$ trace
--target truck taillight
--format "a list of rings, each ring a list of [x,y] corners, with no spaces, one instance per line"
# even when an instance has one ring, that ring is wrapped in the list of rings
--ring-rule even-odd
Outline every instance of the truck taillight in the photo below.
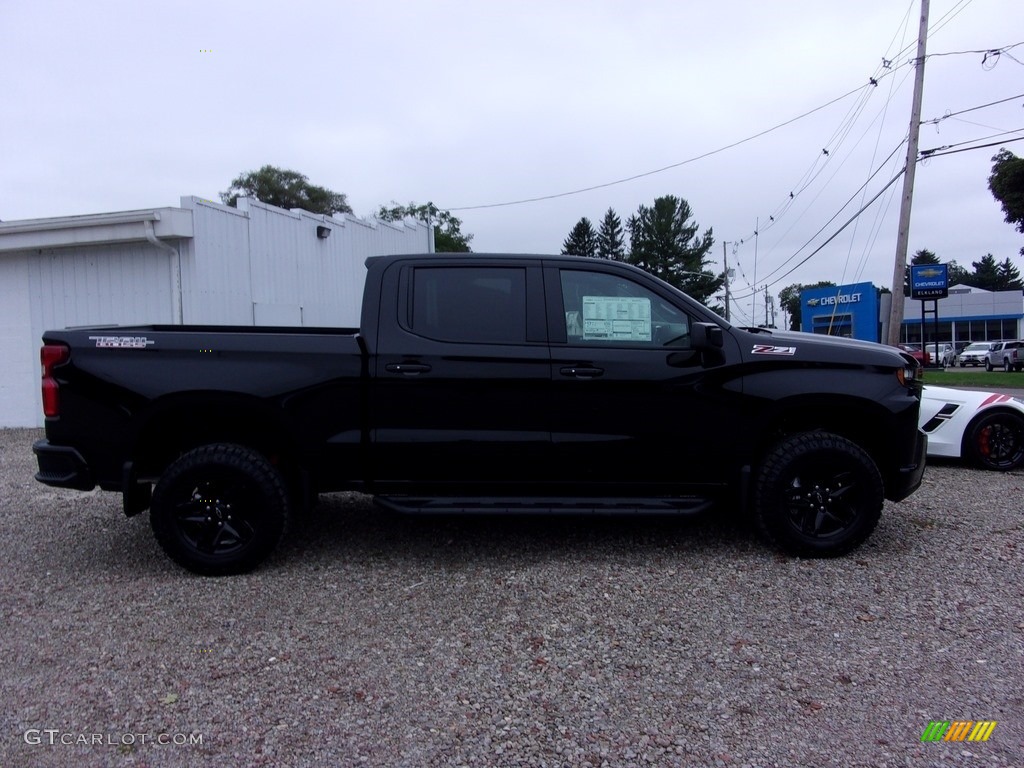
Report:
[[[44,415],[49,418],[59,416],[60,409],[59,400],[59,385],[53,374],[53,367],[68,361],[70,354],[69,348],[63,345],[48,344],[41,347],[42,400]]]

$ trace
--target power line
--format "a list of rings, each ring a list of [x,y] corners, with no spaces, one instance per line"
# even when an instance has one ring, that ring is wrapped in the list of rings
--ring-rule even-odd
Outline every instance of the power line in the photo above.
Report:
[[[1024,137],[1014,139],[1010,139],[1005,141],[990,143],[972,147],[966,147],[959,149],[952,149],[948,151],[936,152],[928,156],[928,159],[980,149],[993,147],[1024,140]]]
[[[999,48],[982,49],[958,51],[936,53],[928,54],[926,58],[975,54],[983,54],[985,58],[983,58],[983,66],[988,56],[996,57],[1024,44],[1024,42],[1020,42]]]
[[[903,169],[892,178],[878,193],[847,220],[844,224],[816,249],[791,269],[772,282],[766,284],[766,288],[777,284],[787,277],[817,254],[848,227],[852,223],[886,191],[890,187],[903,175],[906,169]],[[748,296],[736,297],[737,301]]]
[[[607,182],[557,193],[495,203],[460,206],[449,206],[445,210],[454,211],[479,210],[519,205],[577,195],[626,183],[675,169],[715,155],[757,139],[807,117],[872,86],[877,86],[878,82],[911,62],[910,60],[894,66],[894,60],[884,59],[876,72],[876,76],[870,77],[868,85],[858,87],[815,108],[740,140],[690,158],[658,168]],[[972,0],[962,0],[949,11],[931,28],[932,32],[938,31],[969,5]],[[997,52],[1005,52],[1024,43],[1017,43],[998,49],[982,49],[933,55],[951,55],[963,53],[980,53],[990,55]],[[910,46],[906,46],[895,56],[896,60],[909,50]],[[853,127],[851,122],[847,132]],[[863,110],[862,105],[857,113]]]
[[[745,138],[699,155],[659,168],[608,182],[563,192],[497,203],[450,207],[445,210],[456,211],[476,210],[511,206],[543,201],[576,195],[625,183],[668,171],[715,155],[762,137],[816,113],[850,96],[871,86],[870,84],[856,88],[817,107]]]
[[[939,147],[927,150],[921,150],[919,154],[921,159],[930,159],[931,157],[940,156],[935,153],[943,152],[943,154],[948,154],[947,150],[985,140],[1002,136],[1015,134],[1024,132],[1024,127],[1021,128],[1005,131],[990,135]],[[994,144],[981,145],[984,146],[994,146]],[[996,142],[1000,144],[1005,142]]]
[[[937,124],[944,120],[958,116],[966,113],[983,109],[1001,104],[1018,99],[1024,98],[1024,93],[1017,95],[969,108],[945,114],[941,117],[931,119],[926,121],[922,121],[922,125],[931,124]]]
[[[801,247],[771,272],[766,275],[764,279],[768,279],[791,261],[828,227],[854,199],[858,193],[859,194],[893,157],[900,149],[904,145],[905,140],[899,143],[886,158],[867,179],[840,208],[813,236]]]

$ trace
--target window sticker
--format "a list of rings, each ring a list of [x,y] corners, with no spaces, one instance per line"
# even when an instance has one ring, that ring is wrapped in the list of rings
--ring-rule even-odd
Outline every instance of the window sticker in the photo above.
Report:
[[[797,348],[793,346],[756,345],[753,345],[752,354],[783,355],[791,356],[795,354]]]
[[[651,299],[644,297],[592,296],[582,296],[583,340],[642,341],[650,342],[652,338],[651,313]]]

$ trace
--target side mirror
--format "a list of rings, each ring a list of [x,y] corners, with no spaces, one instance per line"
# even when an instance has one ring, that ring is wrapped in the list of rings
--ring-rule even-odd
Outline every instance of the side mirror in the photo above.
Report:
[[[713,323],[693,323],[690,328],[691,342],[691,348],[698,350],[718,348],[722,348],[724,343],[723,332],[720,326]]]

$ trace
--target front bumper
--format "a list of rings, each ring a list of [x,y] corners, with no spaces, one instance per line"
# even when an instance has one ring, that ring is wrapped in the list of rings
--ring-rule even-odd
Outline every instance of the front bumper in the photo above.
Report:
[[[909,496],[920,487],[926,465],[927,435],[920,430],[916,430],[917,440],[914,449],[914,460],[909,464],[899,467],[898,471],[892,474],[886,485],[886,498],[895,502],[901,501]]]
[[[33,448],[39,469],[35,476],[36,481],[52,486],[80,490],[92,490],[95,486],[93,475],[86,461],[76,449],[68,446],[51,445],[45,438],[34,443]]]

